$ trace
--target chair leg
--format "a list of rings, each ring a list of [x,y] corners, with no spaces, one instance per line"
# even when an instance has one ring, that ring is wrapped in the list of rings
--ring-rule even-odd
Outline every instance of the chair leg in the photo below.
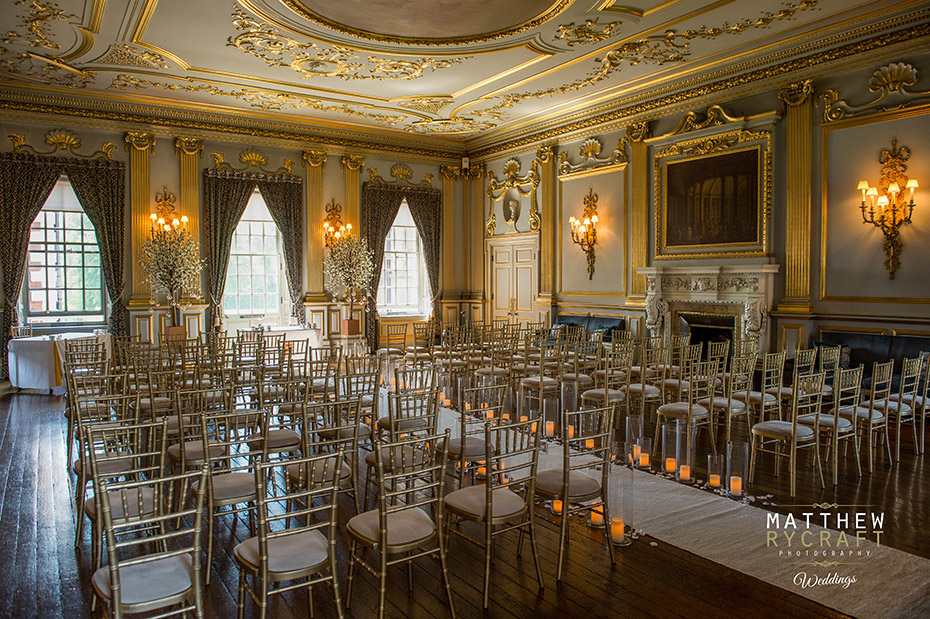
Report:
[[[344,616],[343,602],[340,594],[337,573],[337,564],[335,554],[331,552],[330,555],[330,571],[332,578],[332,583],[333,595],[336,607],[338,617],[342,619]]]
[[[492,532],[493,528],[489,521],[485,525],[485,556],[483,582],[483,609],[488,609],[489,597],[490,575],[493,552],[493,541]]]
[[[814,447],[816,467],[820,480],[821,487],[824,488],[825,486],[822,468],[819,449],[819,445],[815,442]]]
[[[246,574],[244,569],[240,566],[239,582],[237,604],[237,619],[244,619],[245,601]]]
[[[613,545],[611,537],[610,528],[612,520],[610,515],[609,504],[609,498],[606,491],[602,493],[602,512],[605,525],[603,528],[608,549],[611,565],[616,563],[615,551]]]
[[[346,595],[345,608],[348,610],[351,604],[351,595],[353,582],[355,562],[355,555],[357,548],[357,542],[351,541],[349,549],[346,588]]]
[[[757,435],[752,434],[751,439],[750,467],[749,476],[749,483],[753,483],[754,477],[755,468],[756,460],[756,452],[757,448],[756,443]]]
[[[534,561],[534,565],[536,569],[538,582],[540,590],[544,589],[544,583],[543,576],[539,554],[538,547],[535,525],[535,517],[534,510],[530,508],[529,513],[530,542]]]
[[[795,485],[796,479],[796,448],[792,441],[789,459],[790,493],[790,497],[794,497],[796,493]]]
[[[568,541],[568,523],[569,519],[568,512],[570,505],[565,495],[562,501],[562,508],[560,528],[559,549],[558,555],[556,580],[561,582],[561,577],[564,560],[565,551],[565,547]]]

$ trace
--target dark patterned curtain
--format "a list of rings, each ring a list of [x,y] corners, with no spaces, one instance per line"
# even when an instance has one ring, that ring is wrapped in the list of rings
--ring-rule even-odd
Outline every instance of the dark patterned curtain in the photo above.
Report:
[[[300,177],[291,175],[276,175],[270,179],[258,181],[258,188],[264,198],[270,213],[282,235],[286,274],[292,309],[290,314],[303,321],[303,250],[304,228],[303,182]]]
[[[434,309],[433,314],[437,313],[435,309],[438,301],[440,284],[439,275],[441,260],[442,202],[441,190],[436,189],[406,193],[407,203],[423,243],[424,253],[431,294],[431,305]]]
[[[202,235],[206,242],[207,265],[209,284],[209,304],[212,317],[212,324],[215,330],[221,329],[223,315],[221,305],[225,287],[225,280],[228,268],[232,237],[257,182],[253,176],[226,170],[207,169],[204,173],[204,188],[203,219],[205,228]]]
[[[379,331],[376,303],[377,290],[380,282],[384,252],[384,243],[399,209],[404,194],[398,195],[391,186],[367,182],[362,185],[361,208],[361,235],[372,251],[374,268],[370,285],[365,318],[366,334],[369,348],[372,352],[378,349]]]
[[[124,274],[125,212],[125,166],[123,162],[103,160],[80,160],[68,159],[64,169],[77,198],[94,227],[101,257],[101,267],[111,305],[109,319],[110,331],[115,335],[128,334],[125,307],[123,297],[125,285]]]
[[[441,191],[430,187],[408,187],[366,182],[362,186],[361,216],[362,220],[361,233],[373,253],[374,270],[370,287],[365,320],[368,344],[372,351],[377,350],[379,345],[379,329],[376,308],[376,297],[381,275],[384,252],[384,242],[396,217],[401,203],[405,198],[423,242],[431,290],[435,298],[438,292],[441,218]]]
[[[2,358],[2,374],[5,379],[8,375],[8,344],[12,325],[18,323],[17,301],[20,294],[24,273],[31,225],[46,201],[61,174],[61,160],[18,153],[0,153],[0,259],[2,270],[5,301],[0,337]]]

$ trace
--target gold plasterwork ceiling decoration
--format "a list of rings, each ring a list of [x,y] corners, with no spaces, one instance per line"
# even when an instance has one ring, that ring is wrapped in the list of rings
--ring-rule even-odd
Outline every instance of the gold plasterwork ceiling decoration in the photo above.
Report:
[[[560,129],[623,110],[620,126],[649,118],[650,109],[720,92],[753,94],[754,82],[768,80],[786,65],[812,79],[836,69],[840,49],[865,54],[906,40],[915,49],[925,49],[930,38],[930,10],[913,0],[707,0],[615,0],[338,0],[10,0],[0,18],[0,108],[47,110],[51,100],[75,116],[109,118],[128,107],[145,111],[148,126],[183,114],[192,123],[232,117],[242,124],[260,112],[264,130],[293,134],[321,132],[362,143],[394,141],[407,147],[467,152],[480,156],[491,147],[511,148],[532,136],[531,149],[559,140]],[[890,53],[874,63],[886,72],[872,80],[880,99],[853,104],[837,97],[826,105],[848,115],[928,90],[916,81],[917,67],[908,68]],[[818,67],[822,56],[835,65]]]

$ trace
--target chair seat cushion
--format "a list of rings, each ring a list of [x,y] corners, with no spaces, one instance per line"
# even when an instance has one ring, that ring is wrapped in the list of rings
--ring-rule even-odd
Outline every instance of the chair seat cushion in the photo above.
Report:
[[[722,396],[715,396],[712,398],[700,398],[697,402],[703,406],[712,406],[713,409],[718,410],[728,410],[733,412],[742,410],[746,408],[746,403],[735,399],[729,399]]]
[[[172,399],[166,396],[156,396],[154,399],[150,397],[139,397],[139,406],[141,411],[150,412],[153,410],[163,410],[172,408],[173,404]]]
[[[568,372],[562,374],[563,381],[576,382],[585,384],[589,384],[593,383],[593,379],[589,375],[581,373]]]
[[[446,508],[455,513],[476,520],[484,520],[487,513],[486,489],[484,485],[476,485],[463,488],[450,493],[444,499]],[[492,519],[503,519],[515,517],[524,513],[527,507],[524,499],[508,488],[497,488],[492,491]]]
[[[652,385],[639,383],[635,383],[630,385],[628,389],[629,393],[638,396],[648,397],[649,396],[657,396],[661,394],[660,389]]]
[[[689,405],[687,402],[671,402],[659,406],[657,410],[661,415],[668,417],[678,417],[683,418],[688,415]],[[708,412],[707,408],[699,404],[693,404],[691,407],[691,417],[695,418],[707,416]]]
[[[772,403],[778,401],[775,395],[768,393],[763,393],[756,391],[738,391],[733,393],[733,398],[748,403],[750,402],[755,403],[759,403],[763,401],[767,403]]]
[[[452,437],[449,442],[448,447],[449,458],[452,460],[459,460],[476,458],[484,455],[485,451],[485,446],[483,437],[473,436],[465,436],[463,441],[462,437]]]
[[[901,402],[896,399],[887,398],[887,410],[891,412],[903,415],[910,413],[912,409],[910,405],[906,402]],[[874,408],[883,411],[885,411],[886,400],[876,400],[874,404]],[[870,407],[872,401],[867,400],[860,402],[860,407]]]
[[[184,450],[184,458],[188,463],[195,462],[200,463],[204,458],[204,448],[202,440],[196,440],[192,441],[185,441],[184,443],[178,443],[168,446],[167,450],[168,456],[176,460],[181,460],[181,445],[183,444]],[[225,448],[222,444],[210,444],[209,451],[211,457],[218,457],[223,455]]]
[[[663,387],[668,390],[677,389],[685,390],[689,389],[690,384],[688,380],[675,378],[667,378],[662,381]]]
[[[569,500],[578,500],[598,494],[601,490],[599,481],[589,475],[579,471],[570,471],[569,480],[568,496]],[[550,497],[558,497],[562,495],[563,475],[562,469],[550,469],[537,474],[536,490],[537,494]]]
[[[265,447],[269,451],[284,451],[290,448],[296,448],[300,446],[301,440],[300,434],[294,430],[287,428],[278,428],[269,430]],[[260,450],[263,446],[263,436],[257,435],[248,441],[248,445],[251,450]]]
[[[325,536],[317,529],[269,539],[267,544],[268,558],[268,572],[274,574],[283,574],[302,571],[311,572],[328,561],[328,542]],[[236,559],[257,571],[260,565],[259,541],[257,537],[252,537],[237,545],[234,549]]]
[[[482,367],[475,370],[475,374],[479,376],[505,376],[509,374],[509,370],[506,368],[493,366],[495,367]]]
[[[413,508],[391,513],[386,516],[387,547],[406,546],[428,541],[436,534],[436,524],[426,512],[419,508]],[[355,516],[350,519],[346,525],[347,531],[352,535],[370,544],[380,542],[379,515],[378,510],[372,510]]]
[[[793,394],[793,388],[789,386],[782,386],[780,387],[774,387],[766,389],[765,393],[770,395],[779,396],[783,398],[791,398]]]
[[[867,420],[871,417],[872,421],[875,422],[882,420],[884,417],[883,411],[876,409],[871,409],[867,407],[860,406],[856,406],[855,413],[858,419]],[[847,409],[840,410],[840,415],[844,417],[851,417],[851,412]]]
[[[255,477],[252,473],[238,472],[216,474],[212,476],[213,500],[220,503],[232,501],[241,502],[247,502],[255,499],[256,495]],[[194,482],[191,489],[195,491],[200,482]]]
[[[134,459],[131,457],[121,458],[123,457],[108,457],[107,459],[98,461],[98,473],[107,476],[131,470],[134,466]],[[73,465],[73,471],[80,476],[83,471],[84,466],[82,458],[78,458]],[[91,475],[90,467],[88,467],[87,475]],[[121,454],[127,452],[118,452]]]
[[[141,493],[142,514],[151,514],[154,510],[154,492],[152,488],[144,487],[140,488],[129,488],[125,492],[115,491],[107,493],[112,517],[116,521],[123,520],[126,516],[124,508],[124,498],[130,517],[138,517],[140,513],[139,505]],[[95,500],[84,501],[84,511],[91,520],[96,520],[97,508]]]
[[[609,375],[610,378],[614,380],[625,380],[626,374],[623,370],[617,369],[607,370],[601,369],[595,371],[594,376],[595,378],[600,380]]]
[[[615,389],[593,388],[595,389],[588,389],[582,393],[582,400],[591,400],[601,402],[609,402],[621,400],[624,400],[626,396],[623,392]]]
[[[441,367],[463,368],[467,366],[467,362],[461,359],[449,358],[440,358],[435,361],[435,364]]]
[[[378,349],[377,354],[380,355],[403,355],[404,351],[401,348],[386,347]]]
[[[823,429],[833,429],[836,421],[838,428],[841,432],[852,428],[852,422],[848,418],[840,416],[837,421],[833,414],[821,414],[817,420],[819,427]],[[798,417],[798,423],[807,426],[813,426],[815,422],[815,415],[803,415]]]
[[[926,401],[924,395],[906,395],[903,400],[907,404],[913,408],[915,407],[919,409],[924,408]],[[888,399],[893,402],[901,400],[900,394],[891,394]]]
[[[754,424],[752,428],[752,433],[766,437],[777,438],[787,438],[791,436],[792,428],[791,422],[774,420]],[[810,427],[803,425],[798,425],[796,428],[796,434],[799,440],[809,439],[814,436],[814,430]]]
[[[193,570],[190,555],[180,555],[171,557],[160,558],[150,562],[126,566],[119,568],[120,591],[120,599],[123,604],[132,605],[169,598],[187,592],[193,585]],[[101,597],[107,600],[111,600],[111,582],[109,566],[104,566],[97,570],[92,577],[93,587]]]
[[[356,430],[355,426],[341,426],[337,428],[320,428],[318,432],[321,438],[328,440],[339,439],[352,439]],[[359,439],[365,439],[370,435],[371,431],[370,427],[364,423],[359,423],[358,430]]]
[[[558,381],[552,377],[544,376],[530,376],[525,378],[521,379],[521,386],[538,389],[540,385],[544,388],[554,388],[558,386]]]
[[[406,466],[415,465],[422,465],[426,457],[425,451],[408,446],[398,447],[393,447],[393,455],[390,448],[386,447],[382,448],[383,464],[386,470],[391,470],[395,464]],[[367,453],[365,458],[366,464],[373,467],[377,465],[377,458],[375,450]]]
[[[388,431],[397,431],[414,430],[426,427],[429,421],[423,417],[416,417],[404,418],[395,420],[396,427],[392,424],[389,416],[385,416],[378,419],[378,428]]]

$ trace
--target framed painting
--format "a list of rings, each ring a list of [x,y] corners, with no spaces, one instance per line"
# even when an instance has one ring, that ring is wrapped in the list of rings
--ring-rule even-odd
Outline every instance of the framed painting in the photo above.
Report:
[[[767,221],[771,200],[771,158],[769,132],[738,131],[733,133],[677,143],[657,153],[655,159],[657,259],[680,259],[702,257],[758,256],[765,254]]]

